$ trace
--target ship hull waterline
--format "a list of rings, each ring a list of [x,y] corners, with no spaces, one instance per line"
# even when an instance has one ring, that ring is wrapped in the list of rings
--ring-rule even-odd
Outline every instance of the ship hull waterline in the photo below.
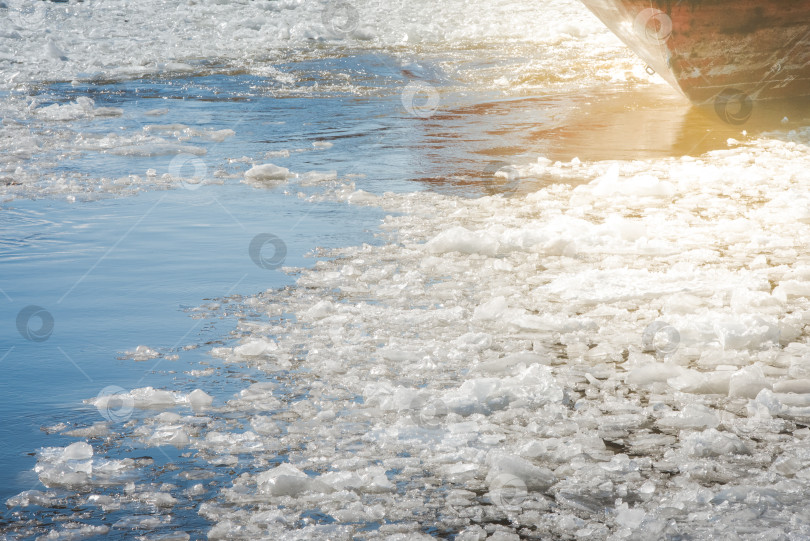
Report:
[[[810,97],[810,3],[791,0],[756,1],[752,0],[581,0],[594,14],[650,67],[695,105],[712,107],[725,120],[731,123],[741,123],[748,119],[757,102],[803,98]]]

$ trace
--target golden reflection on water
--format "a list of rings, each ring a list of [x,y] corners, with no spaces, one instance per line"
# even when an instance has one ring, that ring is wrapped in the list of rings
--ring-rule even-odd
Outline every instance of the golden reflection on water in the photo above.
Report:
[[[728,140],[746,141],[777,129],[776,138],[790,130],[810,125],[810,107],[807,102],[756,104],[750,117],[738,124],[731,124],[721,119],[715,110],[697,108],[665,85],[637,88],[609,88],[585,93],[486,100],[443,108],[423,122],[418,153],[424,175],[418,180],[446,189],[479,186],[487,193],[497,193],[502,183],[493,178],[493,164],[525,165],[536,161],[538,157],[567,162],[575,158],[589,162],[607,160],[651,160],[687,156],[699,157],[709,152],[729,148]]]

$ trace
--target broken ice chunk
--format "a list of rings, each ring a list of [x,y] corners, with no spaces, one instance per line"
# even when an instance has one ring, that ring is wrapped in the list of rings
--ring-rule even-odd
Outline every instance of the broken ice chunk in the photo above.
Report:
[[[286,181],[290,174],[289,169],[269,163],[254,166],[245,173],[245,180],[252,182],[259,182],[276,181],[281,182]]]
[[[296,496],[308,491],[325,492],[333,490],[328,485],[316,479],[310,479],[307,474],[286,462],[268,471],[261,473],[256,476],[256,482],[261,493],[269,494],[273,496]]]
[[[487,233],[474,232],[460,226],[457,226],[440,233],[425,245],[426,250],[430,253],[437,254],[441,254],[453,252],[459,252],[467,254],[479,254],[493,256],[497,253],[499,245],[498,241]]]
[[[124,358],[130,358],[135,361],[145,361],[149,360],[154,359],[160,356],[160,353],[149,347],[144,345],[139,345],[132,351],[124,351]]]
[[[714,409],[698,404],[688,404],[678,413],[659,419],[658,424],[663,427],[667,427],[689,429],[716,428],[720,423],[720,419]]]
[[[92,446],[85,442],[76,442],[65,448],[62,456],[62,460],[85,460],[93,458],[93,450]]]
[[[529,491],[543,491],[547,489],[556,482],[556,476],[547,468],[535,465],[523,458],[517,456],[499,452],[492,452],[486,457],[490,468],[486,478],[488,483],[493,483],[495,479],[504,474],[513,476],[523,482]]]
[[[279,350],[277,343],[270,339],[260,338],[258,339],[254,339],[234,348],[234,353],[243,356],[258,356]]]
[[[482,321],[498,319],[507,310],[508,306],[506,299],[502,296],[497,296],[475,308],[473,315],[473,320],[478,320]]]
[[[739,370],[731,375],[729,383],[729,397],[734,397],[755,398],[762,389],[771,389],[771,383],[766,379],[762,370],[759,366],[753,365]]]
[[[688,434],[683,440],[683,446],[687,453],[694,456],[703,457],[714,457],[735,454],[750,454],[750,450],[736,435],[725,432],[721,432],[713,428],[710,428],[702,432],[696,432]]]
[[[196,409],[209,407],[213,401],[213,397],[212,397],[200,389],[196,389],[187,395],[186,399],[191,406],[191,407]]]

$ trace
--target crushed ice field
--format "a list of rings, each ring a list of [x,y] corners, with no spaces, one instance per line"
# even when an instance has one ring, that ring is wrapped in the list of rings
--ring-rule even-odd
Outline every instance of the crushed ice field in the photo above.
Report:
[[[390,94],[412,120],[440,126],[445,93],[475,97],[480,87],[512,96],[613,84],[626,88],[648,85],[641,65],[575,2],[412,2],[390,6],[355,1],[339,26],[329,26],[330,5],[313,2],[126,2],[127,21],[114,0],[30,6],[7,0],[14,25],[0,30],[5,90],[0,138],[0,195],[6,207],[19,200],[69,200],[79,209],[100,199],[171,190],[227,190],[234,184],[292,199],[384,213],[375,242],[315,250],[311,266],[281,269],[296,280],[293,286],[237,292],[214,300],[200,298],[192,317],[228,323],[219,339],[191,345],[206,350],[208,362],[185,370],[193,388],[180,389],[169,375],[161,386],[110,388],[83,401],[97,412],[95,422],[64,422],[42,428],[73,442],[30,450],[39,485],[9,498],[0,525],[0,539],[75,539],[117,537],[156,540],[221,539],[713,539],[810,540],[810,346],[807,325],[810,321],[810,129],[795,127],[729,139],[725,147],[701,155],[637,160],[522,159],[484,174],[499,193],[484,196],[478,189],[391,188],[350,167],[333,171],[295,170],[298,147],[207,151],[249,128],[233,117],[190,117],[185,124],[161,124],[172,102],[139,108],[138,129],[97,128],[99,122],[131,122],[130,109],[80,95],[58,102],[52,80],[82,87],[160,76],[181,82],[218,72],[264,77],[279,100],[345,93],[361,100]],[[398,59],[427,99],[416,106],[401,89],[336,71],[280,71],[274,65],[369,53]],[[139,346],[121,344],[129,363],[145,362],[165,355],[146,335]],[[70,168],[90,155],[116,161],[114,171],[144,166],[117,176]],[[224,373],[245,374],[237,393],[218,394],[215,380]],[[497,50],[508,50],[515,63],[499,69]],[[307,146],[307,153],[342,145],[340,140]],[[148,161],[179,156],[165,171]],[[422,72],[420,57],[444,60]],[[493,56],[484,63],[473,60],[480,51]]]

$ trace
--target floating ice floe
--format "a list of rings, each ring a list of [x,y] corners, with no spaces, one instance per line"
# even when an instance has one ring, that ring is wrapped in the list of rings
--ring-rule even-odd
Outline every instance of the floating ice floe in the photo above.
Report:
[[[101,396],[87,401],[101,410],[111,408],[120,407],[120,403],[125,402],[131,403],[131,407],[149,409],[170,409],[179,405],[189,405],[193,407],[207,407],[212,404],[213,398],[202,390],[197,389],[187,394],[157,389],[150,387],[144,387],[131,390],[127,392],[122,389],[116,393],[99,395]]]
[[[111,460],[95,457],[93,447],[85,442],[76,442],[65,447],[47,448],[42,449],[38,452],[37,463],[34,470],[38,475],[41,482],[47,487],[85,488],[95,486],[122,484],[127,472],[137,467],[137,463],[133,459]],[[29,503],[32,498],[26,498]],[[26,503],[21,500],[20,505]]]
[[[37,108],[33,111],[37,116],[44,119],[64,121],[100,117],[110,117],[121,116],[123,113],[123,109],[115,107],[95,107],[95,102],[90,98],[83,96],[77,98],[75,102],[62,105],[58,104],[53,104],[48,106]]]
[[[124,352],[124,356],[127,358],[130,358],[135,361],[145,361],[157,358],[161,356],[159,352],[147,346],[139,345],[133,350]]]
[[[255,165],[245,172],[245,181],[254,184],[271,185],[286,182],[292,173],[286,168],[269,163],[267,164]]]

